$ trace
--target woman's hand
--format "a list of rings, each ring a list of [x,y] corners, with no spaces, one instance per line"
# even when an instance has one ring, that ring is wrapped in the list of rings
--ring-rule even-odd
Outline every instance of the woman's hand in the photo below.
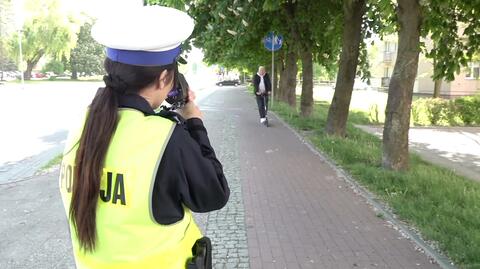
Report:
[[[178,111],[182,117],[186,120],[193,118],[198,118],[202,119],[203,116],[202,113],[194,101],[196,97],[194,92],[190,90],[189,89],[188,98],[188,102]]]

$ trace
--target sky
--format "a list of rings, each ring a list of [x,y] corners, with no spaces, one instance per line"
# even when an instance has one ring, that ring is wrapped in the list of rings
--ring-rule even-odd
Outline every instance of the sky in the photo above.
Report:
[[[92,17],[96,18],[101,15],[109,12],[113,9],[134,7],[135,6],[143,6],[143,0],[60,0],[67,5],[73,6],[74,8],[78,8],[86,13]]]
[[[113,9],[124,8],[128,8],[136,6],[143,6],[143,0],[60,0],[61,6],[66,10],[75,11],[75,13],[80,13],[84,12],[91,17],[96,18],[101,15],[109,12]],[[15,23],[18,24],[24,19],[23,16],[28,16],[24,7],[25,0],[13,0],[13,6],[15,17]]]

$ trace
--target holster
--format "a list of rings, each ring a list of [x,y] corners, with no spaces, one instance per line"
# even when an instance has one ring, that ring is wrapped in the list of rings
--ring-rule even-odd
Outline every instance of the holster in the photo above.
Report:
[[[192,246],[192,251],[193,257],[187,261],[186,269],[212,269],[212,247],[210,239],[207,237],[202,237],[196,241],[193,247]]]

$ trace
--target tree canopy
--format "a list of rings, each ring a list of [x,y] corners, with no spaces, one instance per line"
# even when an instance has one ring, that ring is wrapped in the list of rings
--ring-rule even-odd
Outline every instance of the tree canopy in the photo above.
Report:
[[[71,50],[75,46],[76,40],[76,33],[78,30],[77,22],[75,21],[75,17],[62,7],[59,0],[28,0],[25,2],[26,20],[23,25],[22,34],[22,50],[23,58],[27,64],[27,68],[25,72],[25,78],[29,79],[33,68],[44,55],[48,55],[59,60],[64,56],[68,56]],[[17,39],[17,34],[14,34],[10,42],[14,56],[18,58],[19,49]]]
[[[0,0],[0,71],[11,71],[16,69],[15,63],[12,56],[9,51],[8,40],[13,29],[13,22],[12,24],[13,19],[12,2],[9,0]]]
[[[457,0],[434,0],[422,2],[423,14],[424,18],[422,36],[431,38],[434,43],[434,48],[423,48],[428,57],[435,59],[435,72],[433,78],[436,79],[444,78],[449,81],[453,80],[456,74],[460,72],[462,67],[467,65],[468,61],[471,61],[474,55],[480,51],[480,1],[476,0],[465,1]]]
[[[88,76],[96,74],[100,74],[104,72],[103,67],[103,63],[105,56],[104,47],[98,43],[91,37],[90,33],[92,25],[91,22],[86,22],[80,29],[78,35],[78,39],[75,48],[71,52],[70,57],[68,62],[68,66],[72,73],[72,78],[75,79],[78,77],[78,74]]]
[[[286,50],[288,46],[294,46],[299,51],[305,46],[312,47],[316,61],[325,66],[331,67],[337,61],[339,52],[339,30],[337,25],[341,25],[342,15],[338,10],[341,6],[338,1],[328,0],[317,1],[311,0],[290,1],[276,0],[251,0],[219,1],[209,0],[201,1],[149,0],[147,4],[160,4],[179,8],[187,7],[186,11],[195,19],[196,25],[191,38],[194,45],[203,49],[206,62],[212,64],[219,64],[223,66],[249,69],[251,71],[261,63],[269,64],[271,55],[263,46],[262,39],[271,31],[284,35],[284,46],[281,50]]]

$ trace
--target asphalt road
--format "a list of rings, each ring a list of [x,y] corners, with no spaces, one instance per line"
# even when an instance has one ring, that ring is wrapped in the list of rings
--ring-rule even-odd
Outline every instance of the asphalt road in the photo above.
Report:
[[[89,104],[98,88],[102,86],[103,82],[39,82],[26,85],[23,89],[20,84],[6,84],[0,86],[0,124],[2,131],[0,135],[0,184],[22,180],[32,176],[53,158],[63,151],[64,143],[71,126],[81,118],[86,108]],[[217,88],[206,90],[197,91],[197,97],[200,102]]]

